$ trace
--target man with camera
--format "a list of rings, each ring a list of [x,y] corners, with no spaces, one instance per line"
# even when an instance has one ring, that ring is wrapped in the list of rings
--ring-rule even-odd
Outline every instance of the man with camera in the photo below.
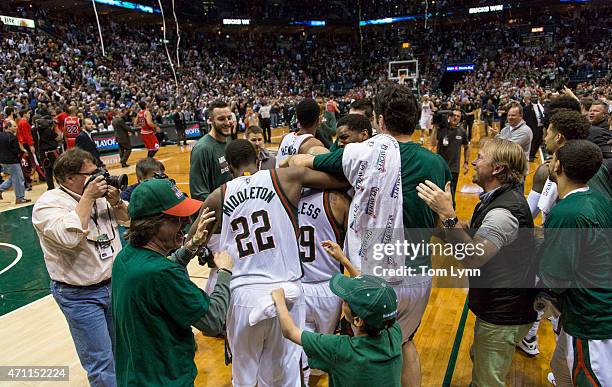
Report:
[[[63,133],[59,133],[54,130],[54,122],[50,113],[44,107],[40,107],[34,117],[34,129],[32,133],[40,164],[44,172],[44,176],[48,190],[54,189],[53,166],[60,152],[59,145],[63,138]]]
[[[111,304],[111,272],[113,263],[121,248],[120,238],[116,230],[118,222],[127,223],[129,219],[126,206],[119,196],[119,190],[128,178],[124,175],[120,178],[111,176],[96,167],[95,160],[89,152],[76,147],[64,153],[55,162],[53,172],[60,187],[44,193],[35,204],[32,214],[32,223],[38,235],[51,281],[51,292],[65,316],[83,368],[87,371],[90,384],[98,386],[116,386],[115,367],[113,357],[113,338]]]
[[[449,111],[440,112],[445,119],[434,127],[434,132],[432,142],[437,150],[437,152],[447,163],[452,173],[451,188],[453,203],[455,203],[455,196],[460,172],[461,160],[461,148],[463,147],[464,158],[463,167],[464,174],[467,174],[469,167],[468,163],[469,155],[469,140],[465,129],[462,127],[461,122],[463,115],[461,110],[457,108]]]

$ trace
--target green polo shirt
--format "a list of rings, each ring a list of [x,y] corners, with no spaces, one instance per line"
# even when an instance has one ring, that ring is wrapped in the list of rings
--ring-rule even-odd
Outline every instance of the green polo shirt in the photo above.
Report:
[[[580,338],[597,340],[612,339],[612,263],[612,201],[593,190],[573,193],[563,199],[551,210],[546,219],[544,244],[540,251],[540,261],[539,265],[540,277],[545,285],[560,293],[561,315],[562,323],[565,331],[572,336]]]
[[[402,331],[397,321],[391,328],[383,330],[378,337],[337,335],[323,334],[303,331],[301,337],[303,348],[308,358],[309,366],[327,372],[329,376],[329,387],[345,386],[356,387],[361,386],[368,387],[379,386],[392,387],[401,385],[402,357]]]
[[[451,181],[452,177],[449,167],[442,157],[413,142],[399,142],[401,163],[402,192],[403,202],[403,226],[406,230],[406,239],[415,243],[421,242],[422,240],[429,241],[431,237],[430,230],[434,228],[436,218],[435,214],[418,195],[415,187],[426,180],[430,180],[443,189],[446,183]],[[316,156],[313,163],[313,169],[330,173],[344,175],[342,164],[344,147],[333,152]],[[427,266],[431,267],[431,260],[429,255],[423,255],[406,261],[406,266],[411,267]]]
[[[228,164],[225,159],[225,149],[227,145],[231,141],[229,137],[225,142],[219,142],[208,134],[199,140],[193,148],[191,153],[189,177],[190,185],[190,194],[192,198],[203,201],[217,188],[223,184],[231,180]]]
[[[184,267],[153,251],[127,245],[118,255],[113,265],[112,276],[112,293],[113,325],[115,333],[115,363],[118,386],[136,385],[145,386],[192,386],[198,371],[194,362],[195,344],[191,326],[207,313],[209,306],[209,297],[190,280]]]

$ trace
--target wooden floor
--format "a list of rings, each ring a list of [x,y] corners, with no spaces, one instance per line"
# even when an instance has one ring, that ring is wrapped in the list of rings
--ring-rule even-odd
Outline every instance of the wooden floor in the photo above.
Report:
[[[0,365],[22,366],[27,365],[70,365],[70,382],[30,382],[10,383],[0,382],[1,386],[80,386],[87,385],[86,375],[80,366],[64,317],[50,295],[22,308],[0,317]],[[468,313],[464,329],[457,334],[464,308],[467,291],[462,288],[449,288],[440,283],[435,287],[415,340],[421,359],[424,386],[442,386],[446,376],[451,386],[467,386],[471,379],[471,366],[469,351],[473,336],[474,315]],[[554,337],[549,321],[543,321],[539,333],[541,355],[534,358],[528,358],[516,352],[507,382],[507,386],[547,386],[548,365],[554,346]],[[231,386],[231,367],[224,366],[223,340],[204,337],[197,332],[198,351],[195,360],[199,370],[196,386]],[[165,163],[167,175],[175,179],[180,188],[187,192],[189,188],[188,180],[190,147],[166,146],[160,150],[157,157]],[[458,215],[463,221],[469,218],[478,200],[478,195],[457,192]],[[138,159],[145,156],[145,152],[136,150],[132,154],[129,168],[112,168],[111,173],[129,173],[130,183],[135,182],[134,165]],[[204,288],[208,270],[193,263],[188,268],[195,283]],[[459,345],[455,368],[451,367],[452,378],[448,378],[448,368],[453,345]],[[9,191],[0,205],[0,211],[12,209],[14,198]],[[434,267],[448,266],[452,257],[435,257]],[[460,177],[458,190],[471,184],[472,170],[468,175]],[[45,187],[38,185],[26,196],[35,200],[44,191]],[[471,147],[471,159],[476,158],[477,144]],[[280,130],[274,130],[275,142],[280,140]],[[328,385],[324,378],[316,385],[323,386]],[[531,177],[527,178],[527,190],[531,185]],[[531,164],[531,174],[537,165]]]

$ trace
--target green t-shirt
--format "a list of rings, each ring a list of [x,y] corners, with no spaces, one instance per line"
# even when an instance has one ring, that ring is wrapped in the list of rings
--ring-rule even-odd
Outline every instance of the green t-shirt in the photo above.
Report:
[[[612,339],[612,273],[612,210],[612,201],[593,191],[572,193],[553,207],[546,219],[544,244],[540,251],[540,261],[539,265],[540,277],[545,285],[560,293],[561,317],[564,330],[572,336],[585,339]]]
[[[608,164],[604,163],[600,168],[596,174],[588,181],[588,186],[595,191],[609,198],[612,198],[612,164]]]
[[[225,149],[230,140],[226,140],[226,142],[220,142],[216,140],[208,134],[199,140],[193,148],[191,153],[189,179],[190,177],[190,193],[192,198],[203,201],[217,188],[223,184],[231,180],[231,176],[229,172],[229,167],[225,159]]]
[[[192,386],[198,371],[194,363],[195,345],[191,326],[205,315],[209,307],[209,297],[190,280],[184,267],[153,251],[127,245],[118,255],[113,265],[112,276],[112,295],[113,325],[115,333],[115,364],[118,386],[136,385],[147,386]]]
[[[397,321],[391,328],[382,331],[380,335],[374,338],[367,336],[355,336],[323,334],[303,331],[301,337],[303,348],[308,358],[309,366],[327,372],[329,376],[329,387],[345,386],[356,387],[361,386],[368,387],[379,386],[392,387],[401,385],[402,357],[402,331]]]
[[[423,240],[429,241],[431,237],[431,231],[435,226],[436,215],[418,195],[416,188],[418,184],[428,180],[432,181],[439,187],[443,189],[446,183],[451,181],[452,177],[449,167],[442,157],[413,142],[399,142],[400,149],[403,207],[403,224],[407,241],[417,243]],[[342,166],[343,152],[344,147],[333,152],[316,156],[313,163],[314,169],[330,173],[344,175]],[[429,255],[424,255],[406,261],[406,266],[411,267],[427,266],[431,267],[431,259]]]

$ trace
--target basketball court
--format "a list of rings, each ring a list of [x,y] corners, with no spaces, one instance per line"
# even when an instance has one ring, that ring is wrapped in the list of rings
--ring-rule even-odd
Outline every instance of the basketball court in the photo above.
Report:
[[[31,223],[32,204],[15,208],[6,197],[0,204],[0,328],[1,335],[0,356],[3,365],[26,366],[69,366],[69,382],[29,382],[1,383],[7,386],[88,386],[86,374],[80,364],[65,320],[59,308],[49,293],[49,279],[36,235]],[[473,334],[474,316],[468,311],[466,301],[467,289],[434,279],[434,288],[415,340],[420,356],[423,386],[466,386],[471,380],[471,364],[469,352]],[[546,386],[550,360],[555,344],[550,321],[543,321],[539,331],[540,353],[536,358],[529,358],[516,351],[507,381],[509,386]],[[224,364],[224,343],[222,339],[205,337],[195,330],[198,347],[195,359],[198,370],[196,386],[231,386],[231,367]],[[165,164],[167,173],[183,191],[189,192],[189,163],[190,151],[195,141],[190,141],[188,147],[169,145],[161,148],[156,157]],[[460,176],[457,197],[459,219],[468,221],[479,196],[473,193],[461,193],[461,189],[471,184],[472,168],[468,174]],[[144,150],[134,150],[129,161],[130,167],[118,168],[117,156],[107,156],[111,174],[127,173],[131,185],[136,181],[134,166],[137,160],[147,155]],[[200,266],[194,261],[188,267],[192,280],[203,289],[208,275],[208,268]],[[433,257],[433,268],[447,267],[453,257]],[[273,129],[273,144],[268,147],[274,151],[281,137],[288,129]],[[28,195],[34,201],[44,192],[45,184],[38,184]],[[477,155],[477,141],[473,141],[470,150],[472,161]],[[327,386],[326,378],[321,378],[317,386]],[[531,163],[530,172],[531,177],[538,164]],[[527,177],[527,192],[532,178]],[[482,134],[482,123],[477,126]]]

